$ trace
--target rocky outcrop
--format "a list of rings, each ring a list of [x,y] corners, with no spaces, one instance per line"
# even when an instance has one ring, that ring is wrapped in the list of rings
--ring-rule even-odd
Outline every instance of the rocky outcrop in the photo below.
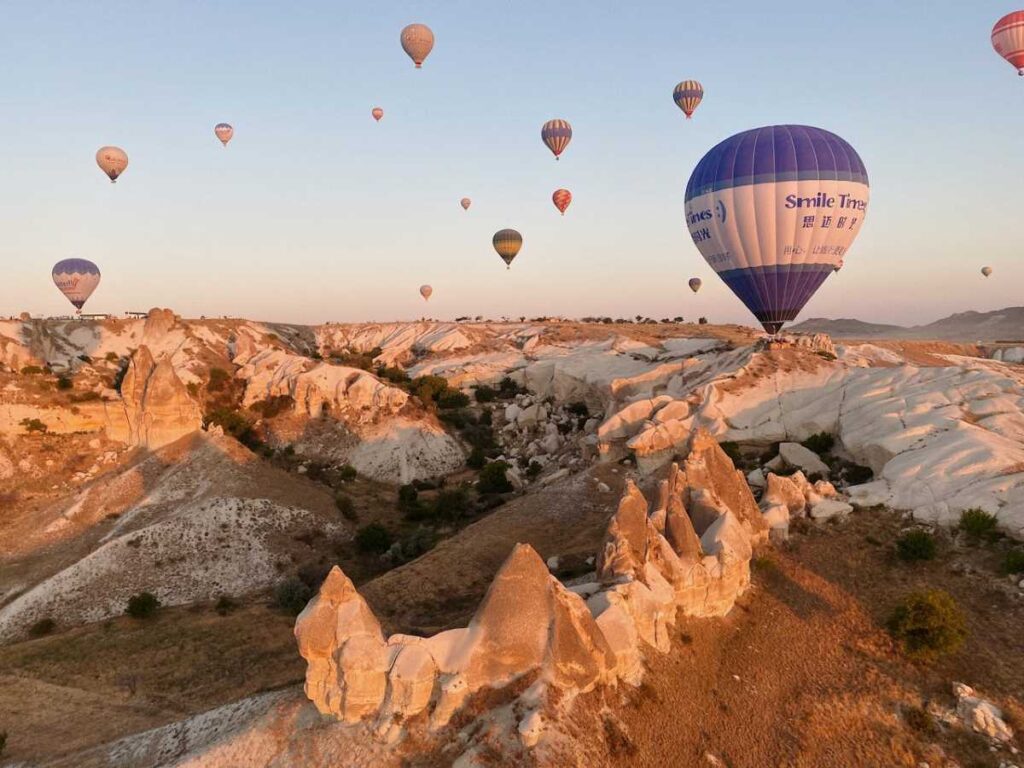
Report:
[[[979,697],[974,689],[962,683],[956,682],[953,686],[953,692],[956,697],[956,713],[965,726],[976,732],[981,734],[996,742],[1008,742],[1013,739],[1013,731],[1005,721],[1002,710],[991,702]]]
[[[378,734],[393,734],[399,723],[426,711],[431,729],[442,727],[477,691],[500,688],[522,678],[531,681],[523,700],[529,705],[516,730],[526,747],[543,739],[543,708],[550,692],[559,691],[558,700],[617,680],[639,685],[649,653],[670,650],[670,631],[679,616],[717,616],[726,614],[750,583],[750,562],[755,543],[765,538],[767,529],[741,476],[711,437],[699,434],[683,468],[674,465],[660,487],[655,510],[631,480],[610,520],[592,581],[565,587],[555,578],[533,548],[519,543],[499,570],[469,625],[426,638],[407,635],[383,636],[379,623],[347,577],[336,567],[294,625],[299,650],[307,662],[306,693],[320,711],[348,723],[371,719]],[[687,499],[703,500],[718,513],[697,530],[687,510]]]
[[[140,346],[132,356],[121,386],[121,402],[106,405],[107,417],[106,431],[109,439],[153,450],[168,444],[202,427],[202,413],[198,404],[190,397],[186,388],[175,372],[169,356],[165,356],[157,364],[147,346]]]
[[[812,485],[800,470],[788,476],[784,476],[768,473],[766,486],[761,498],[760,507],[763,519],[770,529],[770,537],[775,541],[782,541],[788,538],[789,525],[791,518],[810,517],[816,520],[826,520],[837,517],[844,517],[852,511],[853,507],[840,498],[834,486],[829,481],[819,480]]]

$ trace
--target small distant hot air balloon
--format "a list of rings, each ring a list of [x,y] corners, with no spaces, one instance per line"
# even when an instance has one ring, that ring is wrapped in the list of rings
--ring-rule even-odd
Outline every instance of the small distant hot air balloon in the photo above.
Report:
[[[79,313],[88,299],[100,282],[101,276],[98,267],[90,261],[77,258],[69,258],[61,261],[54,265],[52,272],[52,278],[56,286],[75,307]]]
[[[702,280],[699,278],[694,277],[694,278],[689,279],[688,284],[689,288],[696,294],[700,289],[702,285]]]
[[[425,300],[429,300],[433,290],[431,286],[426,284],[419,287],[419,292],[424,299]]]
[[[384,112],[382,108],[378,107],[374,107],[371,111],[373,118],[378,122],[383,118]]]
[[[400,39],[403,50],[413,61],[416,68],[420,68],[423,62],[431,52],[434,44],[434,36],[430,28],[426,25],[417,23],[406,26],[401,32]]]
[[[673,93],[673,98],[678,107],[683,111],[687,119],[691,118],[693,113],[701,102],[704,94],[702,85],[697,80],[686,80],[677,84]]]
[[[214,131],[216,136],[221,142],[225,148],[233,136],[233,128],[230,124],[224,123],[219,123],[215,126]]]
[[[552,194],[552,199],[555,206],[563,216],[566,210],[569,206],[572,200],[572,195],[570,191],[561,187]]]
[[[469,209],[472,203],[471,199],[467,197],[463,197],[460,202],[461,207],[465,210]]]
[[[992,268],[988,266],[983,266],[980,271],[986,278],[990,276],[993,272]]]
[[[841,261],[861,229],[869,201],[868,178],[864,164],[854,148],[839,136],[822,129],[806,126],[786,125],[757,128],[734,135],[712,148],[694,168],[685,191],[685,219],[693,241],[713,269],[770,333],[775,335],[785,322],[791,321]]]
[[[523,239],[520,233],[513,229],[504,229],[495,233],[492,240],[493,246],[497,253],[505,262],[509,269],[512,262],[522,247]]]
[[[1017,69],[1019,75],[1024,76],[1024,11],[1015,11],[1004,16],[994,25],[991,35],[991,41],[995,51]]]
[[[553,119],[545,123],[542,127],[541,137],[546,146],[551,150],[557,160],[572,139],[572,128],[568,121],[561,119]]]
[[[110,178],[111,183],[115,183],[118,178],[124,171],[128,164],[128,158],[125,152],[120,148],[113,146],[104,146],[99,149],[96,154],[96,161],[101,170]]]

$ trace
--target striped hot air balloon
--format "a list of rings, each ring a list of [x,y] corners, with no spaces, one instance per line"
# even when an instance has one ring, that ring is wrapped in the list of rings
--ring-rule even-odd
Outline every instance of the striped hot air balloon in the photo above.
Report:
[[[552,152],[557,160],[572,139],[572,128],[568,121],[561,119],[553,119],[545,123],[542,128],[541,135],[542,139],[545,144]]]
[[[111,183],[115,183],[119,177],[124,171],[128,164],[128,158],[125,152],[120,148],[113,146],[104,146],[99,149],[96,154],[96,162],[101,169],[109,178]]]
[[[995,51],[1017,69],[1019,75],[1024,76],[1024,11],[1015,11],[1004,16],[994,25],[991,35],[991,41]]]
[[[225,148],[233,136],[233,128],[230,124],[224,123],[218,123],[214,128],[215,134]]]
[[[498,254],[506,264],[508,269],[520,250],[523,243],[523,239],[520,233],[513,229],[504,229],[495,233],[492,240],[493,246]]]
[[[570,191],[561,187],[552,194],[552,199],[555,206],[563,216],[566,210],[569,206],[572,200],[572,195]]]
[[[400,41],[403,49],[413,61],[416,68],[420,68],[423,62],[431,52],[434,44],[434,36],[432,31],[426,24],[409,24],[401,30]]]
[[[702,285],[702,280],[695,277],[688,280],[688,285],[692,292],[696,294],[700,289]]]
[[[686,80],[677,84],[673,93],[673,98],[678,107],[683,111],[687,119],[691,119],[693,113],[701,102],[704,92],[702,85],[697,80]]]
[[[378,107],[374,107],[371,111],[372,117],[378,122],[383,118],[384,112],[382,108]]]
[[[465,197],[460,200],[460,204],[463,209],[468,210],[472,203],[471,198]]]
[[[851,145],[834,133],[807,126],[786,125],[757,128],[732,136],[711,149],[695,167],[685,191],[685,217],[692,239],[711,267],[772,335],[786,322],[791,321],[844,257],[863,224],[869,200],[868,178],[863,162]]]
[[[100,282],[101,276],[99,269],[93,262],[84,259],[70,258],[58,262],[52,269],[52,279],[57,287],[76,308],[79,313],[84,305]]]

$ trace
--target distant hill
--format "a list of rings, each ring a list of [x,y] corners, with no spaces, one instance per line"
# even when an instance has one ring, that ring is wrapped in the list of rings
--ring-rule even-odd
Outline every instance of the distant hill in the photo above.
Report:
[[[792,326],[789,330],[805,333],[826,333],[836,338],[875,339],[929,339],[955,341],[1024,341],[1024,307],[1010,307],[988,312],[972,311],[957,313],[925,325],[909,327],[871,323],[855,319],[840,319],[812,318]]]

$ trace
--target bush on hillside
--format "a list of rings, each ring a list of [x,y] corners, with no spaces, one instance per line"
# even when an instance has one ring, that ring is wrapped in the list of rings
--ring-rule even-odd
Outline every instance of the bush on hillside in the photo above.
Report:
[[[979,508],[973,508],[962,511],[958,525],[958,528],[973,540],[991,539],[997,536],[996,526],[997,520],[995,516]]]
[[[434,502],[433,508],[435,517],[439,520],[449,523],[456,523],[464,517],[469,512],[469,498],[465,488],[449,488],[440,490]]]
[[[936,542],[934,537],[930,532],[923,530],[912,530],[901,535],[896,542],[896,550],[898,558],[906,562],[934,560],[936,553]]]
[[[338,493],[335,497],[335,503],[338,510],[345,519],[354,522],[358,520],[358,515],[356,511],[354,502],[350,497],[342,493]]]
[[[60,376],[57,380],[57,389],[60,390],[65,391],[73,389],[73,382],[71,378],[67,376]]]
[[[834,436],[826,432],[819,432],[809,437],[801,443],[804,447],[821,456],[830,453],[834,446],[835,442]]]
[[[960,649],[967,635],[965,616],[951,595],[941,590],[934,589],[929,591],[911,593],[894,609],[887,623],[887,629],[909,657],[927,661]]]
[[[466,462],[467,467],[478,470],[483,468],[487,460],[486,454],[482,448],[478,446],[474,446],[471,450]]]
[[[36,418],[26,418],[21,420],[20,425],[24,428],[26,433],[37,433],[42,434],[47,432],[48,426],[40,420]]]
[[[149,618],[153,616],[161,605],[160,601],[156,596],[149,592],[141,592],[130,597],[127,604],[126,613],[133,618],[141,620]]]
[[[275,587],[274,596],[274,604],[281,610],[293,616],[298,615],[305,607],[313,595],[312,589],[303,581],[297,577],[292,577],[281,582]]]
[[[231,378],[230,374],[226,371],[217,367],[212,367],[209,372],[209,379],[207,385],[207,391],[212,392],[220,392],[226,387]]]
[[[355,543],[358,551],[367,554],[382,554],[388,550],[392,543],[392,537],[389,531],[379,523],[372,523],[359,529],[355,538]]]
[[[56,622],[51,618],[43,618],[32,625],[29,629],[29,635],[32,637],[40,637],[51,634],[56,629]]]
[[[474,396],[477,403],[488,403],[493,401],[497,397],[498,393],[494,388],[484,385],[478,385],[474,391]]]
[[[513,490],[512,484],[507,478],[506,473],[510,465],[503,461],[495,461],[489,463],[484,466],[480,473],[478,483],[478,489],[481,494],[492,493],[505,493]]]
[[[449,390],[442,391],[437,397],[437,403],[440,408],[447,409],[464,408],[470,404],[470,399],[466,394],[458,390]]]
[[[1003,571],[1008,574],[1018,574],[1024,572],[1024,550],[1020,549],[1013,549],[1006,553],[1003,564]]]

